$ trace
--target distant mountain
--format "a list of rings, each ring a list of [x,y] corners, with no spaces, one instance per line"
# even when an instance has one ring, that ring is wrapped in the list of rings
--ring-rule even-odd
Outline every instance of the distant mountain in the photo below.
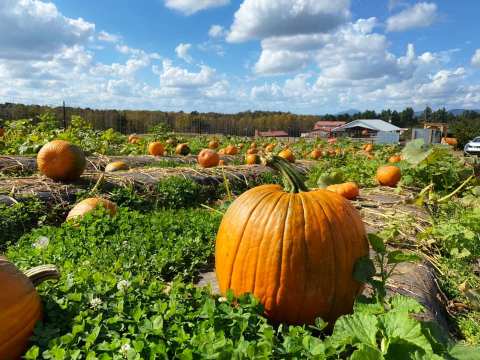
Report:
[[[362,111],[355,109],[347,109],[349,110],[342,111],[335,114],[336,116],[343,115],[347,114],[351,116],[355,114],[359,113]]]

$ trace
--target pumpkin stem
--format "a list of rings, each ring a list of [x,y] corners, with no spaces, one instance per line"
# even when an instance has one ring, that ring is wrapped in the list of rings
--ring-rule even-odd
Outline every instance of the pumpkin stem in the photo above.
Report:
[[[54,265],[41,265],[28,270],[24,273],[30,280],[35,287],[39,285],[46,280],[51,279],[57,279],[61,276],[58,270]]]
[[[267,166],[280,172],[282,175],[284,183],[284,188],[286,192],[294,193],[303,192],[308,192],[309,190],[305,184],[302,176],[295,167],[291,165],[288,161],[278,156],[270,154],[266,154],[262,159],[262,162]]]

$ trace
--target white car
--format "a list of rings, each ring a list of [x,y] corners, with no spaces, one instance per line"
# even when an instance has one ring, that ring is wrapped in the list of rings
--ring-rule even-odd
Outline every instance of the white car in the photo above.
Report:
[[[465,153],[473,155],[480,155],[480,137],[476,137],[465,145],[464,150]]]

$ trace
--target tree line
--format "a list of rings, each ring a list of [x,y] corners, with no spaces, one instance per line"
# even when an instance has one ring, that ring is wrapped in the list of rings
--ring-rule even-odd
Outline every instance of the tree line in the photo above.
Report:
[[[0,119],[9,120],[29,118],[34,119],[44,113],[49,112],[53,113],[58,120],[59,126],[63,126],[64,117],[68,126],[72,115],[80,116],[89,122],[95,129],[106,129],[111,128],[124,134],[148,132],[151,128],[160,124],[173,131],[192,133],[219,134],[246,136],[253,136],[256,130],[264,131],[269,130],[283,130],[293,137],[312,130],[316,122],[324,120],[344,121],[348,122],[357,119],[382,119],[402,128],[406,128],[419,126],[424,122],[442,122],[451,124],[452,134],[461,134],[465,137],[480,136],[480,113],[473,111],[466,111],[461,114],[456,115],[443,108],[433,111],[429,106],[422,112],[416,114],[412,107],[408,107],[401,111],[387,109],[380,112],[369,110],[351,115],[347,114],[305,115],[299,115],[286,112],[256,111],[247,111],[234,114],[189,112],[175,112],[132,110],[99,110],[87,108],[57,107],[5,103],[0,105]]]

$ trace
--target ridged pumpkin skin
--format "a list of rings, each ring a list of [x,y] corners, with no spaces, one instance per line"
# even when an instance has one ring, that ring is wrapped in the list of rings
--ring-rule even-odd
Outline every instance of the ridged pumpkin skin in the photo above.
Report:
[[[128,164],[122,161],[114,161],[116,162],[112,162],[106,165],[105,170],[105,172],[113,172],[125,170],[128,170],[129,168]]]
[[[0,256],[0,359],[5,360],[18,360],[25,351],[29,340],[36,324],[42,317],[42,304],[33,284],[29,278],[4,258]]]
[[[364,226],[356,209],[346,200],[337,194],[324,190],[295,193],[285,192],[279,185],[262,185],[244,193],[234,201],[223,217],[216,239],[216,273],[221,292],[225,294],[231,288],[236,296],[249,292],[257,297],[264,306],[266,315],[275,323],[302,324],[312,324],[318,316],[331,323],[341,315],[352,311],[354,300],[362,287],[352,276],[355,262],[361,257],[368,255],[368,243]]]
[[[148,149],[149,154],[153,156],[163,156],[165,151],[165,148],[162,143],[158,142],[153,142],[149,144]]]
[[[395,187],[400,180],[401,178],[401,171],[399,167],[391,165],[387,165],[379,168],[378,169],[376,174],[376,178],[380,185],[388,186],[391,187]]]
[[[67,216],[67,221],[72,219],[81,217],[97,208],[99,206],[103,206],[108,212],[112,216],[116,214],[117,210],[117,205],[113,202],[109,200],[101,198],[88,198],[83,200],[74,206],[70,211]]]
[[[326,189],[327,190],[334,192],[342,196],[347,199],[352,200],[359,196],[359,189],[358,185],[354,182],[345,182],[347,183],[336,184],[328,186]]]
[[[288,148],[287,148],[283,150],[277,155],[292,163],[296,162],[295,161],[295,157],[292,151]]]
[[[79,179],[86,167],[86,159],[82,150],[78,147],[64,140],[55,140],[46,144],[42,147],[37,155],[37,167],[42,174],[56,181],[73,181]]]
[[[201,167],[206,168],[208,168],[218,166],[220,159],[219,155],[213,150],[209,149],[205,149],[201,150],[197,158],[198,163]]]

